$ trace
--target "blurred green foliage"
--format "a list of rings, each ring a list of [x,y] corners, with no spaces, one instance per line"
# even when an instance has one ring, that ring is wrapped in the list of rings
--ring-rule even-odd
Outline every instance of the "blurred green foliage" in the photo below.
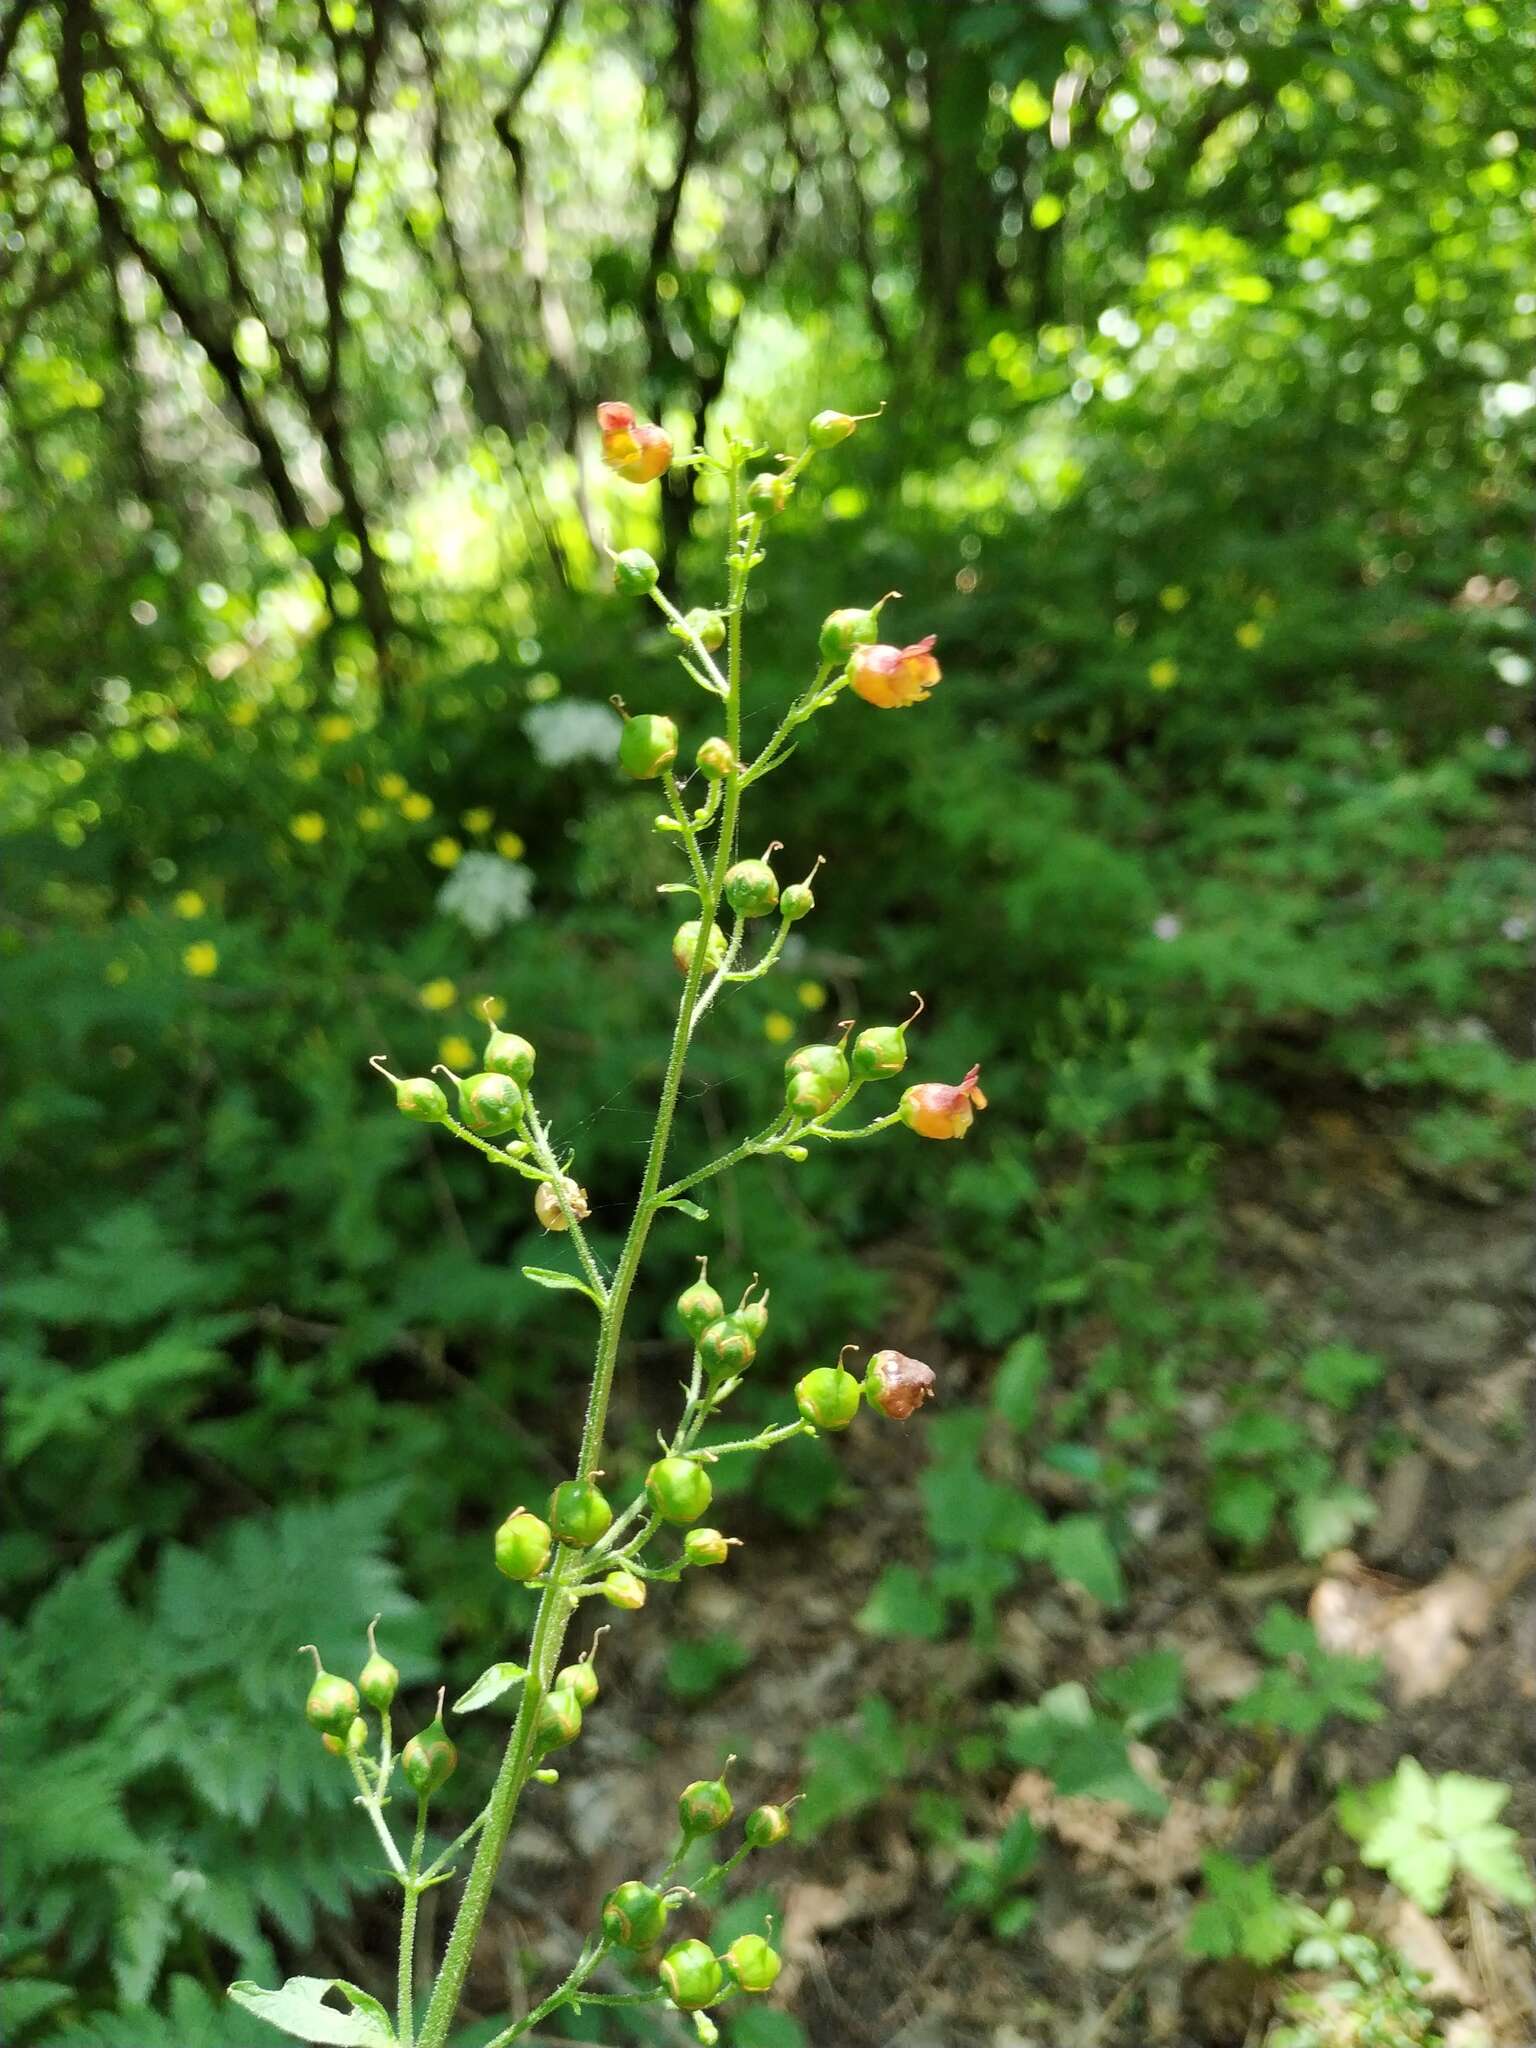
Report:
[[[1134,1506],[1155,1492],[1191,1386],[1219,1403],[1205,1442],[1210,1539],[1232,1555],[1331,1548],[1362,1519],[1311,1425],[1370,1389],[1374,1362],[1284,1329],[1223,1267],[1222,1162],[1274,1143],[1309,1092],[1392,1115],[1412,1168],[1479,1199],[1510,1184],[1536,1075],[1489,1027],[1526,949],[1530,871],[1507,797],[1528,773],[1530,292],[1532,32],[1499,6],[1157,5],[571,5],[491,38],[479,1],[248,11],[60,2],[7,11],[0,85],[7,190],[0,484],[8,536],[0,1027],[5,1069],[4,1583],[15,1699],[7,2039],[243,2042],[194,1983],[263,1973],[360,1879],[341,1794],[293,1722],[300,1639],[343,1668],[380,1608],[409,1681],[436,1650],[466,1684],[524,1615],[487,1567],[487,1531],[569,1457],[584,1321],[517,1274],[544,1240],[517,1197],[396,1114],[364,1062],[468,1065],[487,995],[540,1047],[540,1087],[612,1246],[635,1182],[676,991],[648,806],[613,775],[610,693],[679,716],[688,755],[708,722],[650,615],[602,593],[601,539],[667,542],[689,602],[717,599],[718,506],[669,494],[660,524],[599,477],[585,420],[593,398],[633,394],[686,434],[729,416],[779,448],[817,406],[889,403],[779,521],[750,645],[751,742],[807,677],[822,614],[898,587],[897,637],[937,632],[946,678],[929,705],[892,719],[844,701],[752,813],[797,871],[830,856],[787,971],[723,1005],[701,1040],[678,1155],[701,1158],[773,1104],[784,1043],[928,999],[912,1070],[951,1079],[980,1058],[994,1105],[950,1174],[897,1134],[859,1156],[747,1171],[662,1229],[630,1326],[644,1364],[671,1359],[667,1303],[701,1249],[774,1285],[760,1402],[882,1317],[925,1338],[972,1400],[928,1424],[911,1548],[860,1596],[871,1635],[990,1639],[1000,1598],[1045,1571],[1112,1610],[1134,1596]],[[1126,1757],[1143,1684],[1020,1710],[1007,1756],[1147,1799]],[[811,1829],[876,1800],[923,1749],[878,1700],[812,1750]],[[769,1462],[745,1511],[811,1523],[858,1498],[849,1463],[811,1443]],[[1336,1679],[1275,1623],[1277,1670],[1246,1717],[1291,1727]],[[968,1846],[966,1899],[1017,1929],[1033,1842]],[[743,1653],[718,1635],[675,1645],[667,1683],[684,1700],[728,1683]],[[656,1416],[653,1372],[627,1380],[614,1483],[637,1478]]]

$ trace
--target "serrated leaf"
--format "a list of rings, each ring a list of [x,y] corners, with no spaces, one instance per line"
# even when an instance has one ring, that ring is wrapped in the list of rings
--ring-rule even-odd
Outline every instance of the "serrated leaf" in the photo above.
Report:
[[[520,1269],[523,1276],[538,1286],[554,1291],[575,1291],[583,1294],[600,1309],[602,1304],[594,1289],[584,1280],[574,1273],[526,1266]]]
[[[493,1702],[526,1678],[526,1668],[511,1662],[498,1662],[487,1668],[453,1705],[453,1712],[469,1713]]]
[[[279,1990],[271,1991],[245,1981],[229,1986],[229,1999],[273,2026],[316,2048],[394,2048],[395,2036],[374,2000],[358,2003],[364,1996],[339,1979],[289,1978]],[[346,2014],[323,2002],[326,1992],[336,1988],[353,2001],[354,2010]]]

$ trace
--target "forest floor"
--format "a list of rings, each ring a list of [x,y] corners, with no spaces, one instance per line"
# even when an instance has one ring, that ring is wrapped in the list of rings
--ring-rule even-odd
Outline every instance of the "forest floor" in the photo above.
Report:
[[[1001,1604],[996,1647],[869,1640],[849,1624],[887,1560],[910,1553],[919,1466],[911,1438],[892,1430],[861,1454],[862,1508],[837,1526],[835,1572],[814,1561],[819,1539],[764,1518],[729,1572],[694,1575],[681,1591],[680,1626],[733,1635],[751,1656],[751,1674],[684,1708],[666,1686],[662,1631],[614,1637],[603,1702],[558,1800],[519,1827],[503,1884],[506,1918],[475,1988],[487,2009],[506,2004],[514,1959],[563,1953],[608,1886],[629,1875],[620,1844],[664,1836],[672,1795],[686,1776],[712,1774],[725,1747],[743,1749],[742,1797],[779,1796],[793,1787],[806,1737],[877,1693],[917,1721],[943,1696],[967,1725],[1155,1649],[1181,1653],[1189,1706],[1135,1760],[1168,1799],[1160,1820],[1098,1798],[1060,1798],[1040,1774],[1000,1767],[964,1778],[945,1760],[810,1843],[789,1843],[761,1871],[785,1911],[783,1997],[816,2048],[1240,2048],[1263,2041],[1283,1976],[1189,1957],[1182,1943],[1205,1851],[1270,1858],[1278,1886],[1325,1904],[1324,1870],[1340,1864],[1360,1921],[1427,1971],[1451,2048],[1527,2048],[1536,2038],[1530,1925],[1467,1893],[1437,1922],[1356,1863],[1330,1812],[1335,1790],[1388,1776],[1401,1755],[1513,1786],[1506,1818],[1528,1840],[1536,1831],[1530,1736],[1536,1720],[1536,1492],[1532,1486],[1532,1227],[1524,1206],[1435,1186],[1406,1166],[1388,1113],[1326,1110],[1297,1121],[1274,1149],[1227,1166],[1224,1211],[1232,1271],[1265,1293],[1279,1327],[1318,1328],[1387,1362],[1387,1374],[1336,1427],[1330,1450],[1343,1476],[1372,1494],[1377,1513],[1352,1550],[1269,1570],[1237,1568],[1210,1545],[1197,1440],[1212,1417],[1191,1395],[1186,1461],[1175,1454],[1128,1568],[1131,1598],[1115,1618],[1063,1585],[1037,1586]],[[1273,1600],[1308,1611],[1324,1647],[1383,1659],[1385,1716],[1371,1725],[1333,1718],[1318,1737],[1261,1740],[1220,1717],[1261,1675],[1253,1628]],[[911,1828],[913,1792],[954,1793],[982,1829],[1026,1810],[1042,1833],[1029,1928],[1008,1940],[945,1905],[955,1859]],[[1400,1448],[1384,1466],[1369,1453],[1387,1431]]]

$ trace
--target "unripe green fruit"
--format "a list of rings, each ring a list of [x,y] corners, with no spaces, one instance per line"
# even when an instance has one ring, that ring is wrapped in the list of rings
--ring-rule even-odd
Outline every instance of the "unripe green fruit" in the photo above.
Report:
[[[557,1673],[552,1690],[568,1690],[574,1694],[584,1710],[594,1704],[598,1697],[600,1689],[597,1670],[589,1658],[563,1667]]]
[[[736,1316],[727,1316],[708,1326],[698,1340],[698,1349],[704,1365],[712,1378],[745,1371],[752,1363],[756,1354],[756,1340]]]
[[[780,1956],[762,1936],[745,1933],[732,1942],[724,1953],[723,1960],[731,1975],[743,1991],[750,1993],[764,1993],[771,1989],[779,1975],[782,1965]]]
[[[789,884],[782,892],[779,905],[780,917],[787,922],[796,922],[808,915],[814,907],[814,895],[809,885],[803,882]]]
[[[725,619],[718,611],[695,606],[685,616],[685,623],[702,646],[709,652],[716,651],[725,641],[727,628]]]
[[[523,1509],[519,1509],[506,1518],[496,1531],[494,1542],[494,1555],[497,1568],[510,1579],[522,1583],[537,1577],[544,1569],[548,1561],[553,1541],[551,1528],[543,1519]]]
[[[706,1943],[691,1938],[668,1950],[660,1966],[660,1974],[673,2004],[683,2011],[699,2011],[717,1998],[723,1986],[723,1970]]]
[[[537,1712],[534,1738],[536,1751],[540,1756],[574,1741],[581,1731],[583,1716],[582,1702],[573,1691],[558,1686],[542,1698]]]
[[[399,1681],[398,1668],[375,1649],[367,1660],[359,1676],[358,1689],[363,1700],[380,1712],[386,1711],[391,1705],[398,1689]]]
[[[556,1538],[574,1548],[586,1548],[597,1542],[606,1532],[613,1520],[613,1509],[596,1485],[586,1480],[571,1480],[557,1485],[550,1497],[548,1516],[550,1526]]]
[[[744,1303],[734,1312],[733,1320],[751,1335],[755,1343],[760,1343],[768,1327],[769,1317],[767,1295],[758,1300]]]
[[[678,1297],[677,1310],[685,1328],[697,1340],[708,1327],[724,1315],[724,1302],[717,1290],[708,1282],[706,1273],[701,1270],[701,1275]]]
[[[712,1497],[712,1484],[702,1465],[692,1458],[669,1455],[653,1464],[646,1475],[645,1489],[653,1511],[664,1521],[674,1525],[684,1525],[696,1522],[708,1508]]]
[[[839,1092],[848,1085],[849,1071],[846,1054],[841,1044],[832,1045],[819,1044],[800,1047],[786,1059],[785,1070],[787,1077],[807,1073],[836,1082]]]
[[[728,1539],[718,1530],[711,1528],[695,1528],[689,1530],[684,1539],[683,1551],[686,1564],[699,1567],[723,1565],[727,1561],[729,1549]]]
[[[652,779],[660,775],[676,758],[679,737],[676,723],[666,716],[646,714],[626,719],[621,736],[618,757],[621,768],[634,779]]]
[[[815,1369],[803,1377],[795,1387],[796,1405],[802,1417],[820,1430],[839,1431],[850,1426],[858,1412],[861,1392],[858,1380],[840,1367],[823,1367]]]
[[[841,608],[829,614],[823,622],[818,635],[818,651],[826,662],[845,661],[857,646],[877,644],[879,630],[878,615],[873,611],[854,608]]]
[[[496,1029],[489,1037],[483,1058],[483,1065],[487,1071],[507,1076],[523,1087],[530,1081],[536,1065],[536,1050],[526,1039],[515,1033]]]
[[[774,1805],[763,1805],[749,1814],[744,1825],[744,1832],[747,1842],[755,1849],[765,1848],[787,1839],[791,1831],[790,1816],[784,1808]]]
[[[670,1910],[665,1899],[654,1889],[640,1881],[630,1880],[616,1887],[607,1897],[602,1908],[601,1923],[605,1936],[619,1946],[637,1952],[652,1947],[662,1937]]]
[[[432,1078],[423,1076],[404,1079],[395,1084],[396,1106],[400,1113],[412,1120],[430,1123],[442,1121],[448,1115],[448,1101],[443,1089]]]
[[[747,502],[760,517],[769,517],[783,512],[796,487],[793,479],[776,472],[762,472],[752,478],[746,490]]]
[[[606,1575],[601,1586],[602,1596],[621,1611],[637,1611],[645,1606],[647,1594],[645,1583],[629,1570],[619,1568]]]
[[[429,1727],[408,1741],[400,1755],[401,1770],[407,1782],[419,1797],[429,1797],[439,1789],[453,1773],[457,1764],[457,1749],[444,1730],[440,1712]]]
[[[853,417],[837,410],[827,409],[816,414],[809,424],[807,437],[812,447],[823,450],[839,444],[853,434],[857,423]]]
[[[721,781],[738,766],[737,756],[727,740],[718,736],[711,736],[700,744],[695,757],[698,768],[711,781]]]
[[[481,1072],[459,1083],[460,1116],[465,1125],[477,1135],[488,1137],[500,1136],[514,1127],[523,1112],[524,1102],[521,1090],[509,1076],[495,1072]]]
[[[647,594],[656,587],[659,575],[658,565],[644,549],[632,548],[622,552],[614,558],[615,587],[623,594],[641,595]]]
[[[864,1080],[901,1073],[908,1056],[903,1027],[871,1027],[858,1034],[853,1043],[850,1064],[853,1073]]]
[[[799,1117],[810,1118],[821,1116],[831,1109],[843,1092],[843,1085],[830,1078],[808,1071],[802,1071],[790,1075],[786,1088],[786,1106]]]
[[[319,1670],[306,1697],[305,1713],[310,1725],[321,1731],[341,1738],[345,1736],[359,1709],[359,1696],[356,1688],[345,1678]]]
[[[330,1754],[339,1756],[348,1755],[360,1755],[366,1751],[368,1740],[367,1722],[360,1716],[353,1719],[344,1737],[328,1733],[322,1736],[322,1744]]]
[[[695,1781],[683,1789],[678,1802],[679,1819],[682,1832],[690,1838],[716,1832],[730,1820],[734,1808],[730,1792],[722,1778],[711,1781]]]
[[[742,916],[752,918],[768,915],[779,902],[779,886],[772,869],[765,859],[748,859],[737,862],[726,872],[724,890],[728,903]]]
[[[672,942],[672,957],[680,972],[686,975],[689,971],[700,928],[701,920],[689,920],[677,929]],[[728,946],[724,934],[716,924],[711,924],[705,952],[705,969],[716,972],[723,964]]]

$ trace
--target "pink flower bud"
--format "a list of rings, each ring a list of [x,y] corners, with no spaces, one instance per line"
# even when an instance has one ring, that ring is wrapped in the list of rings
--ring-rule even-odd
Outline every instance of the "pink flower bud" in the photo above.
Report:
[[[972,1068],[958,1086],[933,1082],[913,1085],[904,1092],[899,1107],[900,1118],[917,1134],[931,1139],[944,1140],[964,1137],[972,1124],[975,1110],[986,1108],[986,1098],[978,1085],[980,1071],[978,1066]]]
[[[865,1377],[865,1398],[888,1418],[905,1421],[934,1393],[935,1375],[928,1366],[895,1350],[878,1351],[870,1360]]]
[[[660,426],[638,420],[633,408],[623,402],[604,402],[597,407],[597,419],[602,439],[602,458],[606,466],[627,481],[644,485],[662,475],[672,463],[673,451],[671,439]]]
[[[940,666],[931,653],[936,637],[931,635],[902,649],[884,643],[855,646],[848,660],[848,678],[855,693],[877,708],[904,708],[923,701],[941,677]]]

